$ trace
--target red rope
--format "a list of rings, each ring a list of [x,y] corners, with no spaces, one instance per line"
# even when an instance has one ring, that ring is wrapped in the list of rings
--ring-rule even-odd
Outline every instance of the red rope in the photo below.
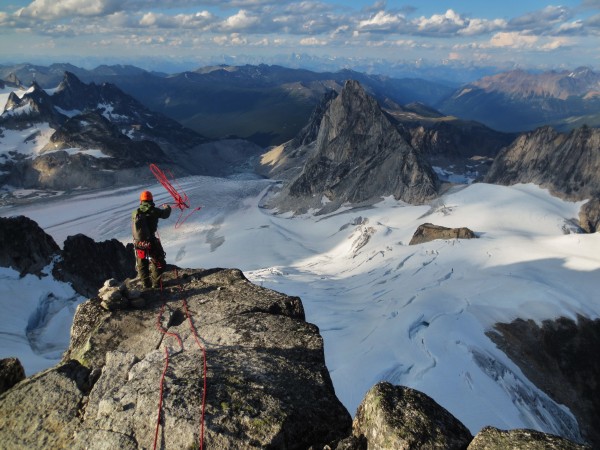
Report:
[[[169,355],[166,345],[165,348],[165,365],[162,374],[160,382],[159,402],[158,409],[158,413],[155,432],[154,442],[153,449],[155,450],[157,445],[159,428],[160,426],[160,421],[162,408],[163,396],[164,382],[166,374],[169,364]]]
[[[160,183],[169,193],[175,201],[175,207],[179,209],[181,212],[174,228],[179,228],[192,214],[201,209],[201,207],[196,207],[184,217],[183,214],[184,210],[190,208],[189,203],[189,198],[175,179],[172,173],[168,169],[166,174],[154,164],[150,164],[149,168],[153,174]],[[169,178],[177,185],[177,190],[173,185]],[[180,190],[182,194],[179,193]]]
[[[159,392],[159,399],[158,410],[153,449],[156,450],[158,439],[158,434],[160,426],[160,422],[162,409],[165,376],[169,365],[169,352],[167,347],[165,344],[165,364],[160,381]],[[179,335],[164,329],[161,322],[166,304],[164,301],[158,313],[156,324],[158,330],[164,335],[174,337],[183,351],[184,348],[183,343]],[[162,291],[162,280],[161,282],[161,293]]]
[[[203,450],[205,423],[206,397],[207,389],[207,366],[206,347],[201,343],[196,329],[193,323],[188,307],[186,299],[182,299],[183,305],[189,325],[195,340],[202,353],[203,361],[203,388],[200,425],[199,444],[199,449]],[[162,409],[164,386],[164,382],[167,370],[169,366],[169,352],[165,344],[165,366],[160,380],[158,412],[153,449],[156,450]],[[162,318],[166,304],[163,300],[163,304],[160,308],[156,323],[157,327],[161,333],[167,336],[175,337],[183,351],[184,349],[183,342],[178,334],[170,332],[162,327]],[[176,278],[179,278],[178,272],[176,268]],[[162,279],[161,281],[161,296],[162,294]],[[181,292],[183,290],[180,285]]]
[[[196,342],[202,353],[203,359],[203,393],[202,400],[201,417],[200,438],[199,449],[203,450],[204,434],[205,412],[206,403],[207,381],[207,367],[206,348],[201,343],[194,325],[188,310],[187,302],[184,298],[183,304],[189,324],[194,336]]]

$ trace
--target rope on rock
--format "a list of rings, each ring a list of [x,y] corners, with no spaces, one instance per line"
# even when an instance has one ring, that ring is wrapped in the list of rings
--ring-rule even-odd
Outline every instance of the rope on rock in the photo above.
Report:
[[[164,394],[164,383],[169,364],[169,351],[167,345],[164,346],[165,354],[165,362],[159,385],[159,399],[158,410],[153,449],[156,450],[158,439]],[[182,351],[184,348],[183,343],[179,335],[165,329],[162,325],[162,318],[166,304],[164,301],[157,316],[156,326],[160,333],[161,333],[165,336],[170,336],[176,339]],[[162,292],[162,282],[161,284],[161,294]]]
[[[207,363],[206,350],[205,346],[201,344],[200,340],[188,309],[187,301],[183,298],[183,304],[186,315],[195,340],[202,353],[203,361],[203,388],[202,403],[201,414],[200,437],[200,443],[199,448],[202,450],[203,448],[204,436],[205,412],[206,404],[207,380]]]
[[[199,449],[203,450],[205,425],[206,396],[207,388],[207,365],[206,348],[201,342],[197,331],[188,308],[187,300],[183,297],[182,301],[187,320],[195,341],[202,353],[203,365],[203,384],[200,425],[199,440]],[[164,381],[169,365],[169,351],[165,344],[165,363],[160,382],[159,395],[158,414],[155,433],[153,449],[156,450],[158,438],[164,393]],[[163,303],[159,311],[156,324],[158,329],[163,335],[173,337],[177,340],[182,352],[184,349],[183,342],[178,334],[170,332],[162,327],[162,318],[166,304],[163,298]],[[162,279],[161,281],[161,297],[163,293]],[[177,269],[175,269],[177,280],[179,276]],[[183,291],[182,287],[179,286],[182,293]]]

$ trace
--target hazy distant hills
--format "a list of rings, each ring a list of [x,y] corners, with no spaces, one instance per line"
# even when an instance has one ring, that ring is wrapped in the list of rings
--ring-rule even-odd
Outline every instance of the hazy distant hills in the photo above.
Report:
[[[458,88],[451,81],[446,84],[415,78],[394,78],[351,71],[324,72],[265,65],[228,66],[224,65],[203,67],[193,71],[170,74],[148,72],[137,67],[124,65],[100,66],[92,70],[81,69],[69,64],[54,64],[48,67],[21,64],[10,66],[0,66],[0,80],[17,79],[28,87],[33,79],[44,88],[56,88],[66,70],[85,82],[111,82],[152,110],[164,114],[198,133],[213,139],[238,137],[250,140],[262,146],[277,145],[292,139],[308,121],[311,113],[328,90],[339,92],[347,79],[356,80],[383,106],[413,104],[423,116],[434,109],[461,119],[478,121],[498,131],[513,132],[528,131],[548,124],[560,130],[569,130],[584,124],[591,126],[600,126],[600,75],[588,68],[579,68],[573,71],[534,73],[516,70],[482,78]]]
[[[549,124],[560,130],[568,130],[584,124],[591,126],[600,126],[600,75],[587,68],[579,68],[573,71],[549,72],[534,74],[519,70],[499,74],[494,76],[486,77],[462,87],[451,96],[438,104],[440,111],[466,119],[477,120],[495,129],[503,131],[526,131]]]
[[[347,79],[355,79],[380,102],[388,100],[401,104],[416,102],[431,105],[437,103],[454,92],[454,87],[418,79],[397,79],[381,76],[364,74],[348,70],[322,73],[305,70],[263,65],[253,66],[213,66],[171,75],[151,73],[132,66],[101,66],[90,71],[65,64],[57,64],[47,67],[24,64],[13,66],[0,66],[0,79],[6,79],[13,74],[27,87],[33,79],[44,88],[56,88],[66,70],[85,82],[111,82],[152,110],[164,114],[203,135],[215,139],[233,136],[248,139],[262,146],[278,144],[293,138],[306,123],[312,111],[326,92],[333,89],[339,92]]]

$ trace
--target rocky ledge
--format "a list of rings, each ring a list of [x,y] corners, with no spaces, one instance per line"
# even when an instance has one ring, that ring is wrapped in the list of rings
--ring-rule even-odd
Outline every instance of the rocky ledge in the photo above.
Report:
[[[0,441],[8,448],[113,448],[130,449],[153,448],[160,402],[161,376],[164,380],[157,448],[179,449],[198,448],[203,402],[205,407],[204,447],[224,449],[255,448],[318,448],[351,434],[351,417],[337,398],[324,360],[323,341],[316,326],[306,322],[300,299],[265,289],[248,282],[240,270],[209,270],[183,270],[168,272],[163,291],[145,291],[146,304],[143,308],[106,311],[97,297],[78,306],[72,328],[71,344],[60,365],[21,382],[0,397]],[[204,380],[203,346],[206,350],[206,376]]]
[[[172,268],[166,275],[163,290],[142,290],[143,303],[122,297],[116,309],[107,308],[98,296],[79,305],[73,321],[70,345],[59,365],[22,381],[7,372],[16,384],[0,395],[0,448],[107,449],[253,449],[368,450],[391,449],[498,449],[502,448],[579,449],[588,448],[555,436],[528,430],[503,431],[487,427],[473,438],[465,426],[427,395],[409,388],[380,382],[369,391],[357,411],[354,422],[336,396],[324,359],[323,341],[316,326],[306,322],[301,300],[250,283],[238,269],[182,269]],[[130,293],[138,287],[133,280],[127,280],[117,289]]]

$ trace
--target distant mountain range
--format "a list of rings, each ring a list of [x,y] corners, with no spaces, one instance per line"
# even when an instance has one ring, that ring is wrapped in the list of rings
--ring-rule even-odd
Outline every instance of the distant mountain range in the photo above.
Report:
[[[85,82],[108,83],[114,84],[152,110],[163,114],[209,138],[240,137],[264,146],[280,144],[294,137],[305,124],[314,108],[326,92],[333,89],[339,91],[347,79],[355,79],[380,102],[390,100],[399,104],[418,102],[431,105],[450,95],[455,88],[443,84],[417,79],[396,79],[345,70],[334,73],[319,73],[306,70],[263,65],[253,66],[213,66],[171,75],[151,73],[132,66],[102,66],[90,71],[65,64],[55,64],[49,67],[23,65],[0,67],[0,79],[16,76],[26,87],[34,80],[44,88],[55,88],[66,70]]]
[[[391,195],[411,203],[424,203],[445,189],[439,182],[464,182],[483,179],[491,165],[493,169],[485,180],[494,183],[532,182],[552,188],[556,193],[578,199],[599,194],[593,164],[575,163],[593,154],[598,133],[588,127],[579,127],[568,138],[548,127],[523,135],[496,131],[481,123],[446,115],[418,99],[440,97],[445,89],[439,85],[413,80],[394,80],[349,72],[325,74],[268,66],[210,67],[171,76],[152,74],[133,67],[97,67],[93,76],[106,76],[132,85],[139,81],[140,92],[154,92],[153,101],[171,107],[189,121],[204,115],[225,128],[240,129],[227,118],[234,118],[252,130],[255,141],[260,134],[277,142],[295,130],[288,141],[266,149],[246,140],[213,141],[162,113],[157,113],[112,83],[84,83],[73,72],[64,72],[57,88],[44,90],[36,81],[26,90],[13,88],[23,84],[16,72],[6,76],[2,97],[7,100],[0,110],[0,184],[16,187],[66,190],[78,187],[94,188],[139,181],[151,162],[169,165],[184,174],[225,175],[257,169],[261,175],[287,181],[286,200],[278,205],[297,211],[313,208],[330,212],[345,203],[371,202],[381,196]],[[544,100],[571,102],[577,96],[590,107],[600,99],[595,90],[599,76],[586,68],[567,74],[531,75],[519,71],[478,81],[479,97],[504,95],[513,99],[515,104]],[[200,104],[213,102],[221,112],[194,109]],[[63,66],[48,68],[47,81]],[[262,154],[260,164],[252,166],[250,160]],[[574,172],[570,178],[563,173],[572,165]],[[464,89],[458,100],[475,91]],[[341,83],[344,76],[353,81]]]
[[[596,73],[588,68],[579,68],[573,71],[549,72],[533,74],[518,70],[483,78],[460,88],[451,96],[437,105],[442,112],[466,119],[477,120],[495,129],[503,131],[528,131],[541,126],[550,125],[562,131],[569,130],[585,124],[592,126],[600,126],[600,73]]]
[[[27,86],[34,80],[44,88],[56,88],[65,71],[71,72],[85,83],[112,83],[152,110],[163,114],[209,138],[238,137],[250,140],[261,146],[278,145],[296,136],[326,91],[333,90],[339,92],[345,81],[351,79],[359,81],[366,91],[384,105],[418,103],[461,119],[477,121],[495,130],[507,132],[523,132],[547,125],[566,131],[585,124],[592,126],[600,125],[600,75],[585,67],[571,71],[532,73],[516,70],[482,78],[457,88],[455,82],[434,82],[416,78],[393,78],[347,70],[321,73],[303,69],[292,69],[279,66],[259,65],[232,66],[228,65],[202,67],[196,70],[172,74],[149,72],[134,66],[100,66],[90,71],[67,64],[54,64],[48,67],[23,64],[0,67],[0,79],[18,81]]]
[[[73,73],[65,72],[57,89],[45,90],[35,82],[27,89],[11,88],[1,96],[7,100],[0,107],[0,184],[14,188],[69,190],[77,188],[100,188],[109,186],[136,183],[152,176],[147,166],[151,163],[163,163],[183,174],[226,175],[230,161],[240,157],[244,160],[262,149],[248,142],[223,143],[213,142],[176,121],[158,113],[153,112],[112,84],[84,84]],[[227,148],[222,156],[223,145]]]

